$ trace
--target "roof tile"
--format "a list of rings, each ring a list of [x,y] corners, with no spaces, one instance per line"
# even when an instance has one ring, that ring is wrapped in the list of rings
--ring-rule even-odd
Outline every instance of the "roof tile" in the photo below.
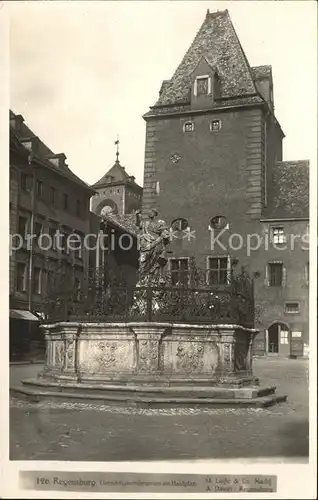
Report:
[[[220,97],[237,97],[248,94],[256,94],[256,89],[254,84],[250,67],[239,41],[227,10],[213,13],[208,13],[202,25],[189,49],[174,74],[170,81],[165,81],[162,87],[156,106],[161,106],[189,102],[189,91],[191,87],[191,76],[197,64],[201,57],[206,57],[210,65],[216,68],[219,76],[222,95]]]
[[[287,161],[277,162],[273,174],[271,186],[269,192],[269,204],[266,210],[264,211],[264,215],[269,218],[309,218],[309,160],[302,160],[300,161]]]

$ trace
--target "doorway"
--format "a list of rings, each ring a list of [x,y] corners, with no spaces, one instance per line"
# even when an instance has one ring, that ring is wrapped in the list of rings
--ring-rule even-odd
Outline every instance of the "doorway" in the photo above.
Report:
[[[267,331],[267,354],[271,355],[275,355],[288,356],[290,349],[290,338],[289,329],[287,325],[283,323],[277,322],[269,327]]]

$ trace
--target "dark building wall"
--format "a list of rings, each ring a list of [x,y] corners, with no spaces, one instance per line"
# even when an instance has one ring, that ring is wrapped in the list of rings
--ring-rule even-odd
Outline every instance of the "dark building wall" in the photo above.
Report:
[[[90,227],[89,216],[89,199],[91,192],[63,177],[56,172],[51,172],[49,168],[33,163],[29,165],[26,158],[13,150],[10,155],[10,230],[11,234],[19,233],[18,223],[20,217],[24,217],[27,221],[27,234],[31,234],[31,224],[32,206],[34,210],[34,223],[40,222],[42,226],[42,234],[48,234],[51,228],[59,229],[61,233],[70,234],[74,232],[78,234],[83,238],[89,231]],[[41,312],[44,301],[44,296],[47,290],[49,271],[58,272],[62,263],[69,274],[82,279],[88,264],[88,254],[83,247],[81,256],[77,256],[76,252],[71,251],[68,255],[51,247],[46,250],[39,248],[34,241],[32,250],[33,260],[33,267],[41,268],[41,293],[32,293],[31,308]],[[30,250],[25,242],[23,248],[12,252],[10,259],[10,292],[11,308],[28,309],[29,302],[28,298],[29,288],[29,270]],[[25,290],[22,292],[17,290],[17,263],[24,263],[26,267]],[[37,179],[43,183],[43,195],[39,196],[35,188],[35,201],[33,206],[32,199],[33,186]],[[50,188],[55,187],[56,193],[55,203],[50,198]],[[27,181],[26,190],[22,185],[21,178],[22,174],[27,174]],[[63,193],[68,194],[68,208],[64,207]],[[76,207],[77,200],[81,200],[80,211],[78,214]],[[49,245],[49,241],[43,238],[43,245]],[[34,235],[35,225],[33,229]]]
[[[130,214],[135,211],[140,209],[141,207],[142,194],[142,190],[140,187],[139,189],[133,188],[128,185],[125,190],[125,212],[126,214]]]
[[[143,205],[144,215],[153,207],[158,208],[160,217],[170,225],[175,218],[187,219],[192,234],[173,240],[170,257],[194,257],[198,267],[206,269],[207,257],[230,257],[239,267],[244,265],[252,276],[256,273],[255,290],[261,332],[256,343],[257,350],[264,352],[265,340],[264,330],[276,321],[286,322],[290,329],[299,328],[305,341],[308,337],[308,292],[304,275],[309,253],[303,250],[287,248],[278,255],[284,266],[284,283],[274,289],[269,287],[265,271],[270,260],[278,259],[276,250],[269,250],[264,247],[265,236],[271,232],[269,225],[283,226],[286,232],[303,232],[308,216],[308,162],[282,162],[282,140],[284,135],[274,115],[272,71],[270,65],[250,68],[227,11],[207,15],[192,44],[170,80],[164,81],[156,103],[144,117],[146,121],[146,136]],[[221,231],[222,237],[213,242],[210,221],[215,216],[223,216],[228,223],[227,229]],[[300,311],[293,315],[285,312],[285,301],[299,301]],[[212,120],[220,120],[221,130],[209,126]],[[283,342],[282,352],[287,352],[287,343]],[[249,241],[251,246],[259,245],[258,251],[249,247]],[[298,228],[298,221],[305,221]]]
[[[182,217],[188,220],[190,227],[196,231],[196,238],[190,242],[184,241],[174,243],[174,251],[178,253],[196,254],[198,267],[205,267],[205,258],[211,251],[211,233],[209,229],[210,218],[221,214],[226,217],[229,223],[231,233],[247,234],[253,232],[259,227],[258,222],[263,204],[264,190],[264,149],[262,115],[261,110],[239,110],[216,112],[197,115],[168,117],[149,121],[147,126],[143,208],[146,212],[152,205],[158,208],[160,217],[171,223],[173,219]],[[221,131],[211,132],[208,126],[212,120],[221,120]],[[194,122],[194,131],[189,133],[183,131],[183,123],[189,120]],[[153,189],[154,180],[160,182],[160,194],[156,195]],[[170,159],[175,154],[181,158],[175,163]],[[242,259],[245,253],[244,247],[240,253]]]
[[[261,222],[261,233],[264,238],[264,243],[258,250],[251,253],[251,264],[253,271],[261,274],[255,281],[255,296],[259,311],[258,327],[260,331],[255,343],[255,351],[262,352],[266,346],[266,338],[265,331],[275,322],[279,321],[286,324],[291,332],[302,331],[301,341],[305,344],[309,344],[309,267],[308,236],[308,221],[283,221],[279,222]],[[270,262],[282,262],[284,269],[283,283],[281,287],[268,287],[268,271],[267,267]],[[274,246],[271,242],[271,235],[273,227],[283,227],[287,240],[284,247]],[[286,302],[299,302],[299,313],[286,313]],[[265,244],[265,238],[269,243],[267,247]]]
[[[18,231],[18,225],[17,227],[18,219],[18,204],[19,182],[19,177],[17,169],[10,169],[10,203],[9,212],[10,221],[9,219],[10,229],[10,234],[16,234]],[[10,253],[9,266],[9,288],[10,294],[14,293],[15,283],[15,279],[16,261],[13,254],[11,249]]]
[[[309,252],[301,248],[297,239],[293,250],[288,244],[286,250],[276,250],[271,245],[271,227],[283,226],[287,234],[302,235],[306,232],[307,222],[284,222],[261,223],[262,212],[271,199],[271,183],[276,161],[281,159],[283,134],[274,116],[259,108],[254,108],[199,114],[155,118],[147,120],[145,159],[143,211],[147,212],[152,207],[158,208],[160,217],[170,224],[174,219],[185,218],[189,223],[190,229],[195,231],[195,238],[173,239],[170,257],[195,257],[197,267],[206,268],[207,256],[216,257],[229,256],[238,260],[238,264],[246,266],[251,276],[258,272],[261,276],[255,280],[255,295],[258,312],[258,327],[260,331],[255,343],[255,351],[263,354],[266,347],[265,330],[275,321],[285,322],[291,330],[301,331],[303,343],[308,343],[308,286],[306,275],[306,267]],[[273,288],[268,286],[266,271],[268,263],[276,260],[284,262],[285,278],[283,287]],[[230,226],[213,244],[212,234],[209,228],[210,219],[217,215],[225,216]],[[285,304],[289,301],[299,301],[301,311],[297,314],[285,313]],[[209,132],[210,120],[221,120],[221,131]],[[264,238],[258,250],[248,250],[248,237],[252,246],[256,244],[256,238]],[[194,132],[183,132],[183,124],[187,121],[194,122]],[[156,194],[154,186],[158,180],[160,185],[160,193]],[[265,244],[266,234],[269,242],[268,250]]]
[[[272,113],[269,112],[264,114],[264,138],[266,145],[265,157],[266,163],[264,174],[266,178],[266,206],[271,205],[272,199],[272,192],[271,188],[276,161],[277,162],[282,160],[282,142],[284,135],[277,121]]]

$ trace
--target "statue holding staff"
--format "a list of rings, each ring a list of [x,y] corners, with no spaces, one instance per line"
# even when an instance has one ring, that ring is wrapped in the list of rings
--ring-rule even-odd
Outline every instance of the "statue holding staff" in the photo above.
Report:
[[[139,230],[138,236],[139,248],[139,275],[141,280],[148,277],[152,280],[159,279],[162,274],[163,269],[168,261],[166,248],[170,241],[171,237],[169,230],[166,224],[163,220],[157,219],[158,213],[157,209],[151,209],[147,220],[143,220],[139,211],[136,212],[136,225]]]

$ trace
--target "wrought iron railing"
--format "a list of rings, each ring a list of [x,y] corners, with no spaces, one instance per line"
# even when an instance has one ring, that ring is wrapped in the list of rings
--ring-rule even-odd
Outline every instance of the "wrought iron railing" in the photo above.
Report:
[[[172,286],[166,274],[164,280],[160,283],[144,283],[134,286],[118,284],[95,282],[81,292],[75,291],[61,292],[47,300],[46,317],[48,321],[68,321],[79,320],[89,322],[132,322],[136,321],[149,322],[160,322],[222,324],[234,323],[249,327],[254,327],[254,305],[253,282],[246,276],[232,276],[227,285],[210,285],[205,282],[189,282]]]

